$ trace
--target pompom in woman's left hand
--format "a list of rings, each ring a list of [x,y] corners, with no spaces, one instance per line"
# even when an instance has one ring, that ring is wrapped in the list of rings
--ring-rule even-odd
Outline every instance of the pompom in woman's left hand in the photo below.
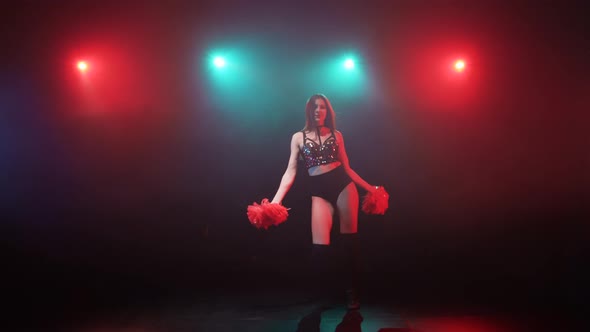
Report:
[[[363,200],[362,207],[362,211],[367,214],[384,215],[388,208],[389,202],[389,194],[385,190],[383,186],[379,186],[377,187],[373,187],[365,196]]]

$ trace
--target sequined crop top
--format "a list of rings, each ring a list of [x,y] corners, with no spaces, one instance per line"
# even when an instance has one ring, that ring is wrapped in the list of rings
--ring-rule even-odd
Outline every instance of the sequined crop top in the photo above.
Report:
[[[302,131],[304,139],[303,146],[300,151],[303,160],[307,169],[316,166],[327,164],[338,161],[338,144],[333,131],[331,131],[331,135],[322,143],[318,127],[317,129],[317,136],[319,140],[319,145],[314,141],[306,136],[305,132]]]

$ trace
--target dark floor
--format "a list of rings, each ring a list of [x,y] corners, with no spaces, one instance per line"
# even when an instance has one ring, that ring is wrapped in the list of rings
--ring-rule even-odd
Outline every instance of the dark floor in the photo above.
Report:
[[[584,272],[585,261],[582,255],[571,256],[571,263],[548,259],[542,253],[523,255],[522,250],[496,255],[496,260],[487,259],[477,251],[477,258],[438,254],[432,249],[427,259],[418,257],[383,257],[385,251],[368,250],[363,271],[362,309],[347,314],[342,299],[332,300],[327,307],[322,307],[323,302],[309,300],[305,260],[278,249],[268,250],[257,256],[222,243],[206,252],[216,253],[207,259],[187,255],[156,255],[148,251],[136,256],[107,247],[111,253],[92,256],[82,251],[68,250],[77,260],[68,261],[30,251],[16,250],[4,269],[1,298],[5,308],[0,315],[0,331],[135,332],[242,331],[344,332],[349,331],[379,332],[396,331],[450,332],[590,331],[577,327],[588,317],[582,314],[588,299],[587,276]],[[269,245],[270,249],[289,247]],[[540,257],[536,262],[528,257]]]
[[[201,331],[335,331],[346,315],[346,311],[343,306],[321,307],[316,303],[306,301],[297,294],[261,293],[256,294],[227,294],[204,298],[179,306],[164,306],[150,312],[123,313],[114,317],[105,317],[79,323],[75,326],[71,326],[71,331]],[[346,316],[348,325],[355,329],[349,331],[357,331],[361,328],[366,331],[376,331],[382,328],[400,328],[409,326],[395,309],[384,306],[367,304],[362,310]]]
[[[453,304],[436,307],[412,302],[400,303],[385,293],[371,292],[363,299],[361,310],[355,311],[346,311],[343,301],[332,300],[328,302],[309,299],[305,293],[296,290],[270,289],[218,289],[184,295],[177,294],[166,297],[152,297],[146,296],[118,303],[105,301],[102,305],[81,304],[78,308],[71,307],[64,311],[49,307],[44,313],[21,320],[14,319],[15,327],[8,330],[94,332],[174,332],[197,331],[282,331],[305,332],[331,331],[338,332],[354,331],[377,332],[398,331],[453,332],[584,331],[574,319],[560,311],[543,310],[538,308],[502,310],[498,308]],[[440,304],[446,299],[439,299]]]

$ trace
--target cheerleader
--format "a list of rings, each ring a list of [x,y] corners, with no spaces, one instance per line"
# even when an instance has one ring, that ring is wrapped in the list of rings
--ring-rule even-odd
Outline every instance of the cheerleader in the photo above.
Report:
[[[312,287],[317,290],[328,290],[332,282],[343,286],[346,296],[348,310],[360,309],[359,292],[359,250],[358,227],[359,196],[357,186],[367,192],[362,207],[364,212],[372,214],[383,214],[387,208],[388,196],[383,187],[370,185],[350,167],[342,133],[336,129],[334,111],[327,97],[322,94],[315,94],[308,99],[305,110],[306,122],[304,128],[291,136],[289,163],[272,202],[264,199],[260,205],[255,203],[249,207],[248,214],[250,220],[255,226],[264,228],[284,222],[287,218],[288,213],[282,202],[295,180],[298,160],[302,160],[310,177],[311,211],[312,255],[313,276]],[[336,254],[332,253],[330,236],[335,214],[339,217],[340,237]]]

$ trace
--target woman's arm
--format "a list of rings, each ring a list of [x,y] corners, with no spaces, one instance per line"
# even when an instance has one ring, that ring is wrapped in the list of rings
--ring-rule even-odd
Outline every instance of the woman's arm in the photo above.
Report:
[[[361,178],[350,166],[348,157],[346,153],[343,136],[340,131],[335,131],[336,133],[338,143],[339,147],[338,155],[341,162],[346,172],[355,184],[356,184],[368,192],[372,192],[376,190],[376,187],[371,185]]]
[[[278,189],[271,203],[277,203],[281,204],[285,196],[291,187],[295,179],[297,171],[297,160],[299,152],[299,144],[298,133],[296,133],[292,136],[291,145],[291,149],[290,156],[287,168],[283,176]]]

